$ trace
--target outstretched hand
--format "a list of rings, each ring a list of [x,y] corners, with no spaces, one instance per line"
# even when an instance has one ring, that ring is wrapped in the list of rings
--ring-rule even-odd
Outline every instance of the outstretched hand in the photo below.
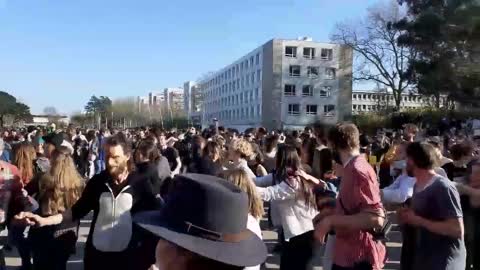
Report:
[[[43,218],[38,215],[34,214],[30,212],[21,212],[14,217],[15,221],[15,222],[30,226],[38,226],[40,227],[44,225],[42,223],[43,219]]]

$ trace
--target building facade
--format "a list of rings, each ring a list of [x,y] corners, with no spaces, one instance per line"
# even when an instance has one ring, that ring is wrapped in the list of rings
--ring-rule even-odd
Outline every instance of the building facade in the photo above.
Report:
[[[164,93],[156,92],[150,92],[148,96],[148,105],[151,106],[160,106],[164,103],[165,99],[165,95]]]
[[[368,112],[376,112],[384,110],[395,107],[395,102],[394,97],[392,93],[388,91],[375,92],[369,91],[354,91],[352,94],[352,114],[356,114]],[[432,97],[427,97],[419,94],[403,93],[401,99],[400,110],[404,110],[420,108],[434,106],[436,100]],[[442,108],[447,102],[447,97],[442,96],[440,99],[440,104]]]
[[[315,42],[307,38],[295,40],[273,39],[201,81],[203,98],[203,118],[201,123],[205,126],[211,124],[213,119],[218,119],[221,125],[242,130],[254,126],[262,126],[272,129],[294,129],[301,128],[318,120],[331,123],[350,118],[352,111],[352,50],[342,45]]]
[[[165,88],[164,91],[164,100],[166,109],[171,113],[176,114],[184,115],[185,114],[184,109],[184,93],[182,88]]]

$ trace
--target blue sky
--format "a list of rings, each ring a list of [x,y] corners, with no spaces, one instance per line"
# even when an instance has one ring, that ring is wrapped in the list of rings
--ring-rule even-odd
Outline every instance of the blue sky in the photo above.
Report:
[[[114,99],[119,97],[145,95],[150,91],[183,85],[184,81],[196,79],[207,72],[218,69],[274,37],[283,38],[296,38],[300,36],[310,36],[316,41],[327,41],[335,23],[364,15],[368,6],[376,3],[380,0],[178,0],[174,1],[158,0],[0,0],[0,90],[8,91],[30,106],[33,113],[41,113],[46,106],[55,106],[60,112],[68,114],[81,110],[91,95],[106,95]]]

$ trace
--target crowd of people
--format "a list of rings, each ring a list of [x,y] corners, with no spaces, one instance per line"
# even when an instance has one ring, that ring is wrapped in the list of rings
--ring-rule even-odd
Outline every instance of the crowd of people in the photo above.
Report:
[[[362,133],[353,123],[341,123],[331,126],[318,123],[299,131],[281,131],[253,128],[241,132],[216,126],[198,132],[193,126],[187,130],[167,130],[157,127],[149,127],[125,130],[115,129],[86,129],[70,127],[64,130],[55,130],[38,127],[5,130],[0,137],[0,222],[9,233],[6,248],[16,247],[23,263],[20,269],[51,270],[67,269],[67,261],[76,250],[80,221],[90,214],[92,221],[84,252],[84,269],[149,269],[172,270],[260,269],[267,257],[267,249],[262,239],[262,229],[272,229],[278,232],[279,242],[273,251],[280,254],[280,269],[312,269],[314,257],[321,253],[323,270],[381,270],[389,260],[385,244],[394,224],[399,222],[403,240],[400,267],[405,270],[442,269],[450,270],[480,269],[480,153],[480,138],[470,130],[458,128],[420,129],[415,124],[406,124],[402,130],[380,130],[375,134]],[[261,218],[268,218],[268,225],[260,226]]]

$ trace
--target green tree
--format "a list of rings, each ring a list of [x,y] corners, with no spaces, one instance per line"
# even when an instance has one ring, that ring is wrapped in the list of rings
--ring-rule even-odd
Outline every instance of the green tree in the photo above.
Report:
[[[409,47],[418,52],[418,57],[409,62],[409,77],[417,83],[419,93],[436,96],[436,106],[440,106],[440,95],[447,94],[449,98],[467,105],[480,105],[480,0],[451,0],[447,1],[427,0],[399,0],[400,4],[405,4],[409,15],[394,26],[404,33],[398,39],[399,45]]]
[[[90,99],[85,107],[85,112],[86,110],[87,114],[99,120],[100,124],[105,120],[105,123],[109,122],[108,121],[109,115],[111,114],[112,102],[108,97],[103,96],[97,97],[95,95],[90,98]]]
[[[0,127],[4,127],[4,117],[8,116],[12,116],[15,121],[26,120],[31,119],[30,109],[28,106],[20,102],[18,102],[16,98],[6,92],[0,91]]]

